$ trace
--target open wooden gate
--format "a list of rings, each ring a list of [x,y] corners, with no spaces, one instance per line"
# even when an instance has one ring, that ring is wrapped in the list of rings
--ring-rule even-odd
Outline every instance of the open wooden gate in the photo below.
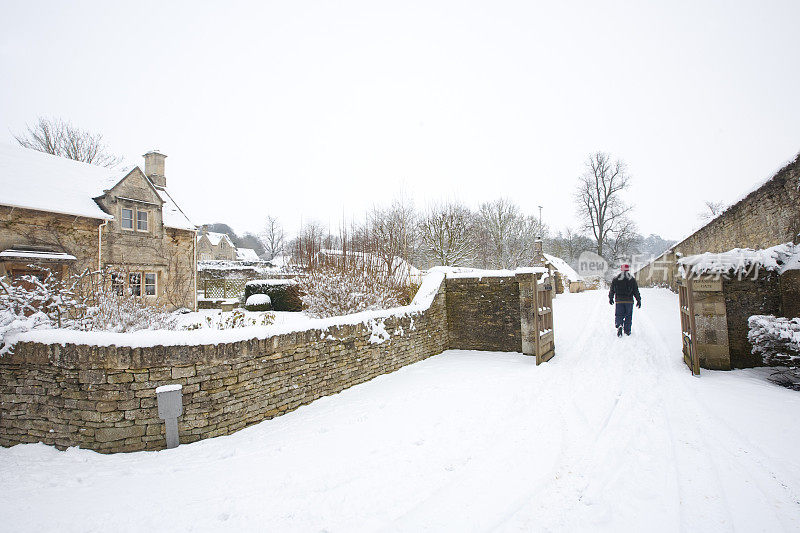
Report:
[[[553,293],[551,283],[553,283],[552,273],[543,283],[541,280],[543,274],[537,274],[534,280],[534,300],[533,305],[535,329],[535,352],[537,365],[550,360],[554,355],[553,307],[552,309]]]
[[[682,349],[685,363],[689,368],[693,375],[699,376],[700,372],[699,359],[696,347],[696,330],[692,281],[691,279],[680,279],[678,283],[682,338]]]

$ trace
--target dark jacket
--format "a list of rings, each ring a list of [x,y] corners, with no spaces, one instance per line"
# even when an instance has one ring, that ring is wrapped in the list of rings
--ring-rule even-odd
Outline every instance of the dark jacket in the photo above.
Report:
[[[638,304],[641,302],[641,298],[636,280],[629,272],[622,272],[613,278],[609,294],[610,301],[616,297],[616,303],[633,303],[635,298]]]

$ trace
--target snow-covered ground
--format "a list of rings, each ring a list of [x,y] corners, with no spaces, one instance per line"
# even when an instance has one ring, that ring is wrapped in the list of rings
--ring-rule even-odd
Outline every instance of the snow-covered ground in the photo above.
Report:
[[[506,353],[449,351],[230,436],[203,441],[172,450],[107,456],[74,448],[62,453],[43,445],[26,445],[0,450],[0,531],[587,531],[800,531],[800,394],[764,381],[764,371],[704,372],[698,380],[682,364],[676,296],[662,289],[643,290],[644,309],[634,311],[634,336],[617,340],[612,325],[612,310],[603,291],[561,295],[555,300],[556,359],[537,368],[532,358]]]

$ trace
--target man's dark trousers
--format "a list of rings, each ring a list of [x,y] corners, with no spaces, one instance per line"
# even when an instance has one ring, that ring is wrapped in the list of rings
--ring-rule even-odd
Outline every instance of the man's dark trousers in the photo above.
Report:
[[[623,330],[626,335],[630,335],[631,333],[632,316],[634,303],[616,303],[615,318],[615,327],[618,328],[623,325]]]

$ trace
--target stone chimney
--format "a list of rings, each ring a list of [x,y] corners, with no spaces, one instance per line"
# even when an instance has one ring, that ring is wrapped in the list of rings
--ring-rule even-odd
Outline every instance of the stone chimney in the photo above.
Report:
[[[202,224],[201,234],[204,235],[208,235],[208,224],[204,224],[203,226]]]
[[[158,152],[157,150],[153,150],[143,155],[145,162],[145,173],[155,186],[166,187],[165,170],[165,160],[167,156]]]

